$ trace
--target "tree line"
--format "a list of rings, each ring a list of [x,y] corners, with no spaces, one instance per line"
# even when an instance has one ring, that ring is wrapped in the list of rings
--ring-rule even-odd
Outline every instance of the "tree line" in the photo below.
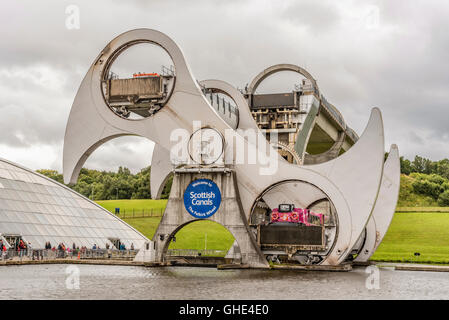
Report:
[[[449,206],[449,160],[445,159],[437,161],[432,161],[423,157],[416,155],[413,161],[408,160],[403,157],[400,158],[401,173],[413,178],[412,188],[414,193],[431,197],[441,206]]]
[[[150,179],[151,165],[134,174],[127,167],[119,167],[117,172],[100,171],[83,168],[80,172],[79,178],[76,184],[69,187],[88,198],[95,200],[136,199],[151,199]],[[435,161],[416,155],[412,161],[403,157],[400,158],[401,173],[413,178],[412,188],[411,192],[421,195],[428,196],[435,200],[440,206],[449,206],[449,159]],[[63,184],[63,176],[57,170],[48,170],[45,169],[36,171]],[[171,188],[172,178],[170,178],[163,190],[162,195],[162,199],[167,199]]]
[[[126,167],[119,167],[117,172],[101,171],[82,168],[78,180],[76,184],[68,186],[80,194],[93,200],[135,199],[151,199],[150,179],[151,165],[134,174]],[[63,184],[63,175],[55,170],[42,169],[36,171],[56,181]],[[170,178],[164,188],[161,197],[167,199],[171,188],[172,178]]]

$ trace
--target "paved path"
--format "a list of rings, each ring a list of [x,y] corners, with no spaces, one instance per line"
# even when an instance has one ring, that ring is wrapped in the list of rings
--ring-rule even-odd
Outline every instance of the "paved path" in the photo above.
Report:
[[[145,266],[149,267],[158,266],[162,265],[154,265],[147,263],[122,260],[81,259],[63,259],[41,260],[15,260],[0,261],[0,266],[5,265],[21,265],[44,264],[77,264],[100,265],[140,266]],[[435,265],[421,264],[403,263],[381,262],[370,263],[379,267],[395,268],[393,270],[406,271],[420,271],[443,272],[449,272],[449,265]],[[344,264],[346,265],[331,267],[333,266],[294,266],[290,265],[282,266],[272,266],[271,269],[284,270],[298,270],[321,271],[351,271],[353,267],[349,264]],[[244,265],[238,267],[235,265],[223,265],[217,269],[245,269],[248,267]],[[354,265],[354,268],[363,267],[366,265]]]
[[[50,260],[12,260],[0,261],[0,265],[21,265],[44,264],[79,264],[102,265],[109,265],[138,266],[142,266],[145,264],[141,262],[128,261],[124,260],[113,260],[79,259],[52,259]]]
[[[380,267],[394,267],[395,270],[412,271],[422,271],[443,272],[449,272],[449,266],[447,265],[433,265],[425,264],[403,263],[392,263],[382,262],[378,262],[374,264]]]

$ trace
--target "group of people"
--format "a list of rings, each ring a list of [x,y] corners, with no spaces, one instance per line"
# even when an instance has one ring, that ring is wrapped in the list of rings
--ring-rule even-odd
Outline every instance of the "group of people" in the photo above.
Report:
[[[88,249],[87,248],[86,246],[82,246],[81,248],[76,246],[74,242],[72,245],[72,249],[69,249],[71,248],[65,246],[64,243],[60,243],[57,248],[53,247],[52,247],[50,242],[46,242],[45,247],[46,250],[50,250],[54,251],[59,250],[57,251],[77,252],[79,251],[84,252]],[[121,250],[126,250],[126,247],[124,243],[120,243],[118,249]],[[92,245],[92,250],[101,250],[100,246],[96,244]],[[108,250],[110,249],[110,244],[106,243],[105,249]],[[134,245],[132,242],[131,246],[131,250],[134,250]]]
[[[48,240],[45,244],[45,249],[47,250],[51,250],[52,248],[51,244]]]
[[[57,258],[63,258],[70,254],[74,255],[79,254],[83,254],[87,252],[88,248],[85,246],[80,247],[73,243],[71,248],[63,243],[59,243],[58,246],[52,246],[50,241],[45,242],[45,250],[32,250],[30,241],[29,243],[21,239],[15,243],[8,249],[9,244],[0,239],[0,258],[5,260],[8,254],[8,250],[15,251],[19,257],[29,256],[33,258],[42,259],[48,255],[48,250],[54,252]],[[117,249],[122,250],[127,250],[125,244],[119,241]],[[114,248],[114,246],[111,247],[110,243],[106,243],[105,248],[109,253],[109,250]],[[92,250],[101,250],[100,246],[96,244],[92,245]],[[134,250],[134,244],[132,243],[130,247],[131,250]]]
[[[20,258],[21,257],[26,256],[29,252],[31,255],[31,244],[29,241],[28,244],[21,239],[20,239],[18,244],[16,245],[16,249],[19,253]]]
[[[63,243],[59,243],[57,247],[51,245],[51,244],[48,240],[45,244],[45,250],[50,250],[54,252],[56,252],[56,256],[59,257],[65,257],[67,252],[67,254],[73,252],[71,253],[76,253],[79,249],[79,247],[76,247],[75,243],[73,243],[72,248],[73,249],[71,249]]]
[[[8,248],[6,244],[4,243],[2,239],[0,239],[0,255],[3,260],[6,259],[7,254],[9,249],[10,250],[16,251],[19,257],[23,257],[28,255],[31,256],[33,252],[31,247],[31,243],[30,242],[26,242],[21,239],[11,245],[13,246],[8,249]]]

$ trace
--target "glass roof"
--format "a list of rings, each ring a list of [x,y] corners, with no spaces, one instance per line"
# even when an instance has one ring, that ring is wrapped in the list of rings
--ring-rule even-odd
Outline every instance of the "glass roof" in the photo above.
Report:
[[[86,246],[90,248],[95,244],[101,248],[105,248],[106,244],[112,245],[108,238],[118,238],[129,249],[132,243],[136,249],[140,248],[148,239],[129,225],[98,205],[67,187],[39,174],[4,160],[0,159],[0,235],[5,236],[17,235],[22,237],[26,242],[30,242],[32,248],[44,248],[47,241],[53,246],[57,247],[60,242],[71,248],[74,242],[77,247]]]

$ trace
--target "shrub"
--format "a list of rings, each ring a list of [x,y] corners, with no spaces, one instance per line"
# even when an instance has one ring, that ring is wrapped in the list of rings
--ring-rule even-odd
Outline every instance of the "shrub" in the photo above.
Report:
[[[445,182],[441,185],[441,189],[444,191],[449,190],[449,182]]]
[[[439,195],[438,202],[439,205],[442,206],[449,206],[449,190],[447,190],[445,191]]]
[[[434,183],[427,180],[422,179],[418,180],[417,178],[412,184],[414,192],[419,194],[428,195],[434,198],[434,199],[438,199],[439,196],[442,190],[439,184]]]
[[[428,175],[427,179],[431,182],[441,185],[446,182],[447,182],[447,179],[444,178],[439,175],[435,174],[431,174],[429,175]]]

